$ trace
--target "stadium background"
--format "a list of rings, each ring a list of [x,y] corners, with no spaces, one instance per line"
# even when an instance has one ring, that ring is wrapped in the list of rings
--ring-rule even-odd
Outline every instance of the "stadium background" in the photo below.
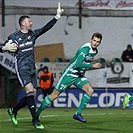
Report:
[[[59,43],[61,46],[57,49],[60,49],[60,55],[57,55],[55,48],[50,52],[44,52],[45,55],[37,55],[37,50],[35,54],[37,64],[41,63],[43,65],[50,65],[40,61],[46,56],[51,59],[52,65],[56,68],[54,72],[60,73],[64,67],[63,63],[67,63],[81,45],[88,42],[93,32],[97,31],[103,33],[103,39],[102,44],[99,48],[99,53],[95,60],[100,58],[104,58],[109,65],[108,69],[104,68],[94,73],[98,73],[94,78],[96,79],[97,76],[101,75],[101,80],[103,76],[104,81],[97,81],[100,83],[93,87],[96,89],[95,97],[106,94],[103,100],[106,106],[110,104],[113,105],[108,107],[120,107],[121,102],[123,95],[127,92],[131,93],[133,85],[132,84],[132,64],[130,63],[126,66],[123,62],[124,69],[120,74],[112,72],[111,62],[113,58],[120,58],[122,51],[126,49],[127,43],[132,45],[133,33],[133,22],[132,18],[133,14],[132,7],[133,9],[133,2],[129,0],[124,1],[120,0],[82,0],[82,9],[79,5],[80,1],[76,0],[60,0],[62,6],[65,11],[61,18],[53,29],[45,35],[44,35],[37,40],[37,45],[36,49],[40,46],[45,48],[52,47],[50,46],[56,47]],[[57,4],[59,0],[50,0],[52,1],[44,0],[22,0],[1,0],[1,7],[5,1],[5,7],[1,9],[0,34],[0,40],[1,42],[5,41],[7,36],[11,33],[18,29],[18,19],[20,15],[26,14],[30,15],[33,22],[33,29],[39,28],[45,24],[56,14],[56,10]],[[3,54],[0,54],[1,68],[0,74],[1,78],[0,83],[0,106],[10,106],[17,102],[18,98],[20,98],[17,94],[23,91],[19,85],[11,63],[13,62],[13,56],[7,53]],[[80,100],[80,95],[82,95],[82,92],[78,91],[75,95],[77,99],[73,98],[75,100],[72,107],[78,105],[78,100]],[[68,101],[63,98],[58,101],[63,103],[59,104],[56,106],[68,107]],[[59,64],[54,62],[55,58],[60,56],[65,61]],[[64,97],[69,96],[68,99],[73,95],[72,88],[70,91],[64,93]],[[112,84],[107,84],[107,78],[111,76],[113,80],[114,79]],[[111,103],[106,104],[107,100],[109,102],[111,98],[115,99],[112,101],[118,101],[119,104]],[[94,71],[93,69],[92,72],[88,73],[87,77],[93,80],[92,76]],[[103,107],[99,103],[99,97],[95,100],[98,102],[96,107]],[[122,80],[121,75],[130,80]],[[118,71],[122,68],[118,65],[117,67]],[[107,75],[105,78],[104,76],[107,69]],[[120,95],[117,100],[116,96]],[[8,62],[4,63],[8,58]],[[59,66],[63,66],[60,70]],[[36,57],[42,57],[39,59]],[[95,101],[91,104],[95,104]],[[39,65],[38,69],[41,67]]]

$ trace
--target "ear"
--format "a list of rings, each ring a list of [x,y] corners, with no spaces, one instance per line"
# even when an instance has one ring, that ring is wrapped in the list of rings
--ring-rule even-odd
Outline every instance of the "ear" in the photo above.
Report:
[[[21,22],[21,26],[24,26],[25,25],[25,21],[24,20]]]

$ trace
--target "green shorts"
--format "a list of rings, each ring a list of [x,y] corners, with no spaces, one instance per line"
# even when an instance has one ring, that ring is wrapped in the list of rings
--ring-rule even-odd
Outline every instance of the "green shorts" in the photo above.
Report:
[[[84,76],[78,77],[68,76],[64,75],[66,76],[61,76],[55,88],[56,88],[57,91],[62,92],[67,89],[69,89],[72,84],[76,86],[78,88],[82,89],[83,86],[88,83],[90,84],[89,80],[85,77]]]

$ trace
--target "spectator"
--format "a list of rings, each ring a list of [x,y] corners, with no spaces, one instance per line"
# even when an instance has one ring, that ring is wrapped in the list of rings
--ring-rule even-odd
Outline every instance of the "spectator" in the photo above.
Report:
[[[121,57],[123,62],[133,62],[133,52],[132,47],[129,43],[127,46],[127,48],[124,52],[123,50],[122,56],[123,57]]]
[[[40,87],[44,96],[44,99],[48,94],[49,96],[52,92],[54,88],[52,87],[53,85],[54,80],[53,75],[53,73],[48,71],[48,67],[46,66],[44,66],[43,71],[40,76],[40,80],[39,84],[40,82]],[[55,107],[53,105],[53,101],[52,103],[52,107]]]

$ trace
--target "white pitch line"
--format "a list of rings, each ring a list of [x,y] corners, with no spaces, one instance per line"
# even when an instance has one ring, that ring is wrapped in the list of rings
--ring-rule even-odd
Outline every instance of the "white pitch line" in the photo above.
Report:
[[[45,116],[41,116],[40,118],[54,117],[63,116],[71,116],[69,115],[47,115]],[[94,114],[81,114],[85,116],[86,115],[108,115],[106,114],[111,115],[115,113],[98,113]],[[21,118],[17,118],[17,120],[25,120],[33,118],[31,117],[25,117]],[[11,119],[8,119],[4,120],[0,120],[0,122],[4,122],[11,121]],[[125,114],[127,113],[122,113]]]

